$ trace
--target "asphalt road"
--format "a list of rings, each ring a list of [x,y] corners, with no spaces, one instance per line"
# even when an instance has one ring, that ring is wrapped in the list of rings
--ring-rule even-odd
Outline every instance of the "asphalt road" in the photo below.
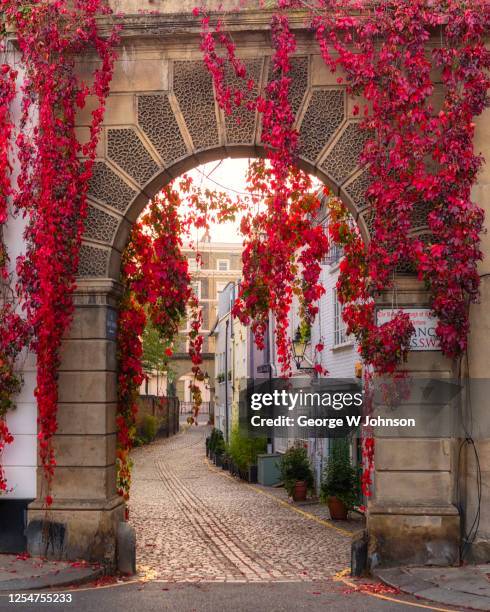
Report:
[[[142,612],[295,612],[303,610],[329,612],[414,612],[426,610],[455,610],[447,607],[431,607],[430,603],[420,601],[400,595],[388,595],[376,596],[366,593],[354,592],[343,582],[321,581],[322,582],[256,583],[229,583],[174,584],[159,582],[138,583],[99,588],[82,588],[71,591],[73,602],[63,604],[45,604],[9,603],[8,596],[0,595],[0,611],[20,610],[27,611],[53,610],[79,612],[120,612],[126,610]]]

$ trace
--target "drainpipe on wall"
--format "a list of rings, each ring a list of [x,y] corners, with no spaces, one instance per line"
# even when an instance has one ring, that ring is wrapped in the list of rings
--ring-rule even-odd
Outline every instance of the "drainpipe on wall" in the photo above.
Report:
[[[230,326],[231,358],[231,362],[230,366],[231,376],[230,386],[231,394],[230,408],[231,414],[230,416],[232,417],[233,405],[235,398],[235,379],[236,373],[235,369],[236,365],[236,356],[235,333],[234,318],[233,320],[232,310],[235,299],[236,285],[233,285],[233,289],[230,296],[230,312],[229,316]]]
[[[273,393],[272,392],[272,388],[273,386],[272,381],[273,377],[277,377],[277,370],[274,361],[275,357],[274,350],[274,332],[272,328],[271,321],[271,316],[269,312],[269,319],[267,333],[267,361],[269,365],[269,392]],[[273,454],[275,449],[274,448],[274,438],[270,436],[267,440],[267,454]]]
[[[229,328],[229,322],[230,324],[229,317],[226,321],[225,334],[225,438],[228,443],[229,439],[229,426],[228,393],[229,388],[228,373],[228,362]]]

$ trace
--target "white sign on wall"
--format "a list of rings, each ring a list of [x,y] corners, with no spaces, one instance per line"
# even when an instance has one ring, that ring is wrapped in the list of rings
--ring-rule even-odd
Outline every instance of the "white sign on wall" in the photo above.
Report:
[[[412,335],[411,342],[411,350],[418,351],[435,351],[440,350],[439,340],[436,334],[437,319],[429,309],[401,309],[403,312],[408,314],[416,332]],[[379,309],[377,312],[377,324],[381,325],[393,319],[396,314],[400,309]]]

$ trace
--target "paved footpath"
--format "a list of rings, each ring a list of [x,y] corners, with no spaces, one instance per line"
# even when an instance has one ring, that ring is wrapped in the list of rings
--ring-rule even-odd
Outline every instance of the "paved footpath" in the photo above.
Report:
[[[347,567],[350,559],[350,538],[348,532],[338,531],[293,510],[275,496],[229,477],[228,473],[210,466],[205,460],[205,439],[208,427],[192,427],[170,440],[162,440],[135,450],[132,491],[130,506],[130,520],[136,529],[138,546],[137,560],[139,572],[155,579],[180,582],[255,582],[306,581],[324,579]]]

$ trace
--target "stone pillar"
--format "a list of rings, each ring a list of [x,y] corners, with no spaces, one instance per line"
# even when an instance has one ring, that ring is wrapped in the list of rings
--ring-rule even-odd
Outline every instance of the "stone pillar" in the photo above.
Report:
[[[42,468],[38,468],[38,498],[30,504],[28,512],[28,549],[32,553],[67,559],[82,559],[114,562],[117,524],[124,518],[124,504],[117,494],[115,481],[117,376],[116,359],[117,303],[121,288],[113,281],[101,279],[79,282],[75,297],[76,308],[73,323],[63,344],[59,383],[58,431],[54,441],[57,465],[52,488],[53,504],[46,515],[42,507],[45,490]]]
[[[426,400],[414,383],[411,388],[411,398],[402,413],[393,412],[392,416],[413,416],[420,426],[414,436],[407,437],[407,430],[399,429],[400,436],[388,436],[386,429],[375,432],[375,461],[373,498],[368,502],[368,556],[371,569],[400,565],[453,565],[459,563],[460,520],[454,497],[456,469],[456,440],[452,439],[452,408],[443,408],[443,403],[437,392],[433,398],[429,393]],[[448,380],[453,376],[452,363],[443,357],[439,351],[427,352],[412,351],[405,367],[412,379]],[[407,276],[397,279],[396,303],[401,308],[428,308],[426,291],[416,279]],[[379,307],[393,308],[393,296],[390,292],[379,299]]]
[[[468,407],[468,422],[473,425],[470,429],[475,445],[465,445],[463,450],[464,458],[462,492],[462,499],[464,518],[464,532],[470,536],[470,541],[465,544],[465,560],[478,563],[490,563],[490,378],[489,374],[490,354],[490,232],[486,231],[482,236],[481,246],[484,256],[479,268],[481,282],[479,302],[471,306],[470,317],[471,332],[469,338],[468,361],[465,365],[471,386],[471,401]],[[474,144],[476,152],[482,154],[486,161],[478,176],[478,184],[473,188],[472,196],[474,201],[485,210],[487,230],[490,216],[490,109],[488,109],[475,121],[476,125]],[[477,456],[481,475],[481,498],[479,500]],[[479,518],[477,533],[470,533],[477,515]]]

